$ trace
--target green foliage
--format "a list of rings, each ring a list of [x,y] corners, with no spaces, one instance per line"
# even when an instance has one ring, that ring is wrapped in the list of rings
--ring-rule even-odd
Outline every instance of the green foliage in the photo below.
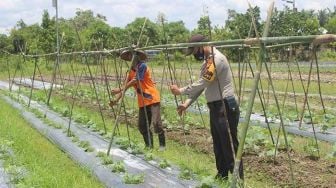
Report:
[[[27,173],[26,169],[22,166],[20,166],[13,164],[14,165],[10,165],[6,167],[5,166],[5,171],[8,175],[9,173],[10,181],[13,184],[17,184],[22,181],[23,181],[23,180],[27,174]]]
[[[93,152],[94,150],[93,146],[92,148],[89,142],[87,141],[81,141],[78,143],[79,147],[83,148],[85,152]]]
[[[336,32],[336,15],[335,15],[329,19],[325,26],[326,30],[327,28],[328,33],[335,34]]]
[[[62,116],[67,117],[70,115],[70,111],[68,107],[64,107],[66,108],[63,108],[62,112]]]
[[[102,151],[99,151],[96,156],[100,158],[107,156],[107,153]]]
[[[139,144],[132,143],[131,145],[127,150],[128,152],[135,155],[138,154],[143,154],[144,152],[142,148],[144,148],[144,147],[139,145]]]
[[[183,179],[190,180],[192,179],[193,173],[191,169],[187,168],[183,168],[182,170],[181,168],[181,171],[179,175],[179,178]]]
[[[7,103],[4,100],[0,99],[0,105],[2,109],[0,112],[0,142],[5,143],[1,140],[7,140],[11,141],[6,145],[10,146],[11,152],[11,156],[7,156],[4,160],[4,167],[12,174],[17,174],[18,176],[11,180],[19,181],[18,184],[12,184],[13,187],[88,187],[97,188],[103,186],[90,172],[76,163],[67,155],[56,146],[50,142],[34,129],[22,118],[21,113],[13,108]]]
[[[322,51],[319,53],[319,57],[322,61],[322,59],[326,61],[331,60],[335,60],[336,58],[336,51],[328,49]]]
[[[115,141],[115,144],[119,145],[121,149],[122,149],[126,150],[129,146],[130,144],[128,139],[124,137],[116,137],[114,141]]]
[[[331,151],[330,152],[327,156],[327,158],[331,159],[335,159],[336,161],[336,143],[334,143],[334,144]]]
[[[260,33],[261,28],[260,19],[261,21],[260,12],[260,8],[256,6],[251,9],[250,8],[245,12],[247,13],[238,13],[234,10],[228,10],[228,18],[226,21],[226,27],[229,31],[231,34],[233,39],[241,39],[249,37],[254,37],[257,35],[256,34],[253,28],[252,33],[250,33],[251,21],[251,14],[253,15],[256,22],[257,32]]]
[[[154,159],[154,157],[152,153],[146,153],[144,157],[144,158],[146,161],[150,161]]]
[[[127,171],[125,169],[125,168],[124,164],[120,161],[117,162],[109,165],[109,166],[112,170],[112,172],[119,173]]]
[[[169,22],[165,27],[165,29],[168,31],[166,32],[168,39],[168,43],[179,43],[186,42],[189,36],[189,31],[185,26],[185,25],[183,21],[177,21],[175,22]]]
[[[216,187],[215,182],[212,176],[207,176],[202,178],[199,186],[196,187],[198,188],[211,188]]]
[[[308,157],[314,160],[317,160],[319,158],[317,145],[316,144],[315,140],[311,140],[313,139],[309,140],[305,146],[304,147],[304,151],[307,153]]]
[[[159,167],[164,169],[170,166],[170,165],[166,159],[164,159],[159,163]]]
[[[197,23],[198,25],[198,27],[191,33],[195,34],[198,33],[196,34],[201,34],[208,37],[210,36],[209,30],[209,26],[211,26],[211,21],[209,17],[210,16],[201,16]]]
[[[270,36],[299,36],[313,34],[320,34],[319,31],[319,21],[312,11],[309,11],[303,10],[300,12],[294,11],[288,7],[283,11],[280,11],[276,9],[275,10],[273,15],[272,16],[272,24],[270,32]]]
[[[123,182],[126,184],[139,184],[144,182],[145,175],[143,174],[138,174],[134,175],[127,173],[126,172],[123,178]]]
[[[126,25],[125,30],[126,34],[127,32],[129,36],[128,44],[137,44],[141,31],[146,19],[147,19],[146,23],[144,28],[142,37],[139,42],[140,46],[158,44],[160,39],[159,36],[159,29],[158,25],[148,19],[144,17],[140,18],[137,18],[132,22]],[[147,42],[147,38],[149,39],[148,44]]]
[[[146,18],[142,17],[135,18],[132,22],[127,24],[124,28],[109,26],[105,16],[100,14],[96,14],[91,10],[85,10],[77,9],[74,17],[69,19],[59,18],[59,37],[61,41],[61,51],[66,52],[86,50],[95,50],[110,49],[128,46],[132,44],[137,44],[143,24]],[[16,27],[11,30],[10,36],[0,35],[0,48],[13,53],[25,52],[30,53],[50,53],[56,51],[56,22],[55,18],[50,18],[49,11],[43,10],[41,24],[37,24],[27,25],[22,19],[18,21]],[[275,9],[272,19],[272,24],[270,30],[270,36],[288,36],[320,34],[320,28],[321,26],[328,30],[328,33],[336,33],[335,24],[336,17],[335,13],[329,10],[325,9],[315,12],[308,10],[294,11],[287,7],[283,10]],[[139,42],[140,46],[162,44],[167,43],[179,43],[187,41],[191,33],[200,33],[209,36],[209,22],[211,26],[211,21],[208,16],[201,16],[197,23],[197,28],[191,32],[185,27],[185,23],[182,20],[167,22],[164,14],[158,14],[164,19],[166,38],[164,35],[161,18],[154,22],[151,20],[147,20],[142,37]],[[261,19],[259,6],[256,6],[241,13],[234,10],[228,10],[228,17],[225,26],[214,26],[211,28],[213,40],[239,39],[258,36],[251,26],[252,21],[251,16],[252,14],[256,20],[257,33],[262,33],[263,23]],[[229,49],[230,55],[234,55],[233,51]]]
[[[113,164],[113,160],[110,156],[104,155],[106,156],[101,157],[102,163],[104,165],[106,165]]]

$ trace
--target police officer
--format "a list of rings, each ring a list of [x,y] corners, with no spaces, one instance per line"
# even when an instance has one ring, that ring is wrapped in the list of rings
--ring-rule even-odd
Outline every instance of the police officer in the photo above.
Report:
[[[237,128],[239,120],[239,106],[235,99],[231,71],[226,57],[214,47],[206,45],[203,46],[187,48],[186,55],[191,55],[192,53],[196,60],[203,61],[200,73],[200,77],[198,81],[190,85],[180,88],[176,85],[170,85],[171,92],[175,95],[188,95],[186,101],[178,106],[177,110],[180,116],[201,94],[205,89],[205,95],[210,113],[210,127],[213,140],[213,145],[216,162],[216,166],[218,171],[216,178],[227,178],[229,172],[233,173],[234,163],[234,154],[238,150]],[[207,42],[208,40],[205,36],[198,34],[192,36],[189,41],[189,43],[200,42]],[[243,179],[243,168],[242,161],[239,171],[240,178]]]

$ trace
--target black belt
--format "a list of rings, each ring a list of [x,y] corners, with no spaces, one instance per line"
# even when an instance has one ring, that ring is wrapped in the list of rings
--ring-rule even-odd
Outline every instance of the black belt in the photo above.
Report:
[[[233,96],[227,96],[229,97],[225,97],[223,100],[224,102],[225,104],[230,106],[230,104],[235,103],[236,103],[235,97]],[[210,107],[215,106],[223,102],[222,101],[222,100],[219,100],[215,101],[209,102],[206,104]]]

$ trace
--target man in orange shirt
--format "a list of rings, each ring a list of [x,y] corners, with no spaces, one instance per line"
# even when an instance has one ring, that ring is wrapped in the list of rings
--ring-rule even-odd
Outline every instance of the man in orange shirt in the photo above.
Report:
[[[112,93],[117,95],[115,100],[110,102],[110,105],[115,105],[120,99],[126,90],[132,86],[136,89],[138,104],[139,108],[138,123],[138,128],[140,132],[143,136],[146,146],[147,147],[153,148],[153,136],[152,131],[149,129],[152,122],[154,127],[154,132],[158,134],[159,142],[160,146],[160,150],[165,150],[165,139],[164,130],[162,124],[160,110],[160,95],[158,90],[156,89],[155,84],[152,79],[150,71],[144,61],[147,59],[147,55],[143,51],[137,50],[133,52],[128,50],[121,53],[120,57],[124,60],[129,61],[133,60],[130,72],[128,76],[127,81],[122,88],[118,88],[112,89]],[[134,57],[132,57],[134,53]]]

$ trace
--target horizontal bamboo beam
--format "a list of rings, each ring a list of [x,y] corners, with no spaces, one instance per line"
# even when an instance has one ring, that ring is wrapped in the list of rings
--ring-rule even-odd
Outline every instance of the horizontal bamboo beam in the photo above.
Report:
[[[215,46],[219,48],[253,48],[257,47],[261,44],[270,45],[265,48],[273,48],[292,45],[305,44],[311,44],[315,46],[321,44],[335,42],[336,40],[336,35],[332,34],[327,34],[323,35],[296,36],[272,37],[251,38],[245,39],[239,39],[220,41],[189,43],[168,44],[148,46],[148,47],[137,48],[133,47],[127,47],[109,50],[93,51],[78,51],[74,52],[60,53],[59,56],[64,56],[78,54],[82,55],[105,54],[117,54],[125,50],[131,49],[142,50],[171,50],[182,49],[190,47],[195,47],[207,45]],[[31,55],[22,53],[23,56],[30,57],[39,57],[54,56],[58,54],[55,51],[54,53],[42,54]]]

